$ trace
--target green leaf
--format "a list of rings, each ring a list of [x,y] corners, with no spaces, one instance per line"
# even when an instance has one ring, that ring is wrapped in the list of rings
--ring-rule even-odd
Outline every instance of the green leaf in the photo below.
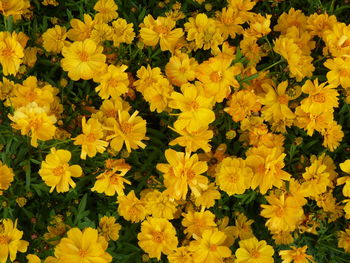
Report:
[[[76,216],[74,221],[74,225],[78,225],[77,224],[81,218],[82,219],[85,215],[86,217],[86,213],[83,213],[86,207],[87,201],[87,194],[85,194],[81,200],[79,204]]]

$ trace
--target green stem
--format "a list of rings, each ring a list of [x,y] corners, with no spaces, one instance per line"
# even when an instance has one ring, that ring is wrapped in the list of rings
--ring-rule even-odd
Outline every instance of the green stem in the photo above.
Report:
[[[280,59],[280,60],[263,69],[262,70],[258,70],[262,72],[265,71],[269,70],[271,68],[275,67],[275,66],[280,64],[285,61],[283,60],[285,59]]]

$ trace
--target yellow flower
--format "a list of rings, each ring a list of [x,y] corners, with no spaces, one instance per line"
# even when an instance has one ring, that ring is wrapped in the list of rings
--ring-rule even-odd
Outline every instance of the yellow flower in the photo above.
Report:
[[[296,10],[293,8],[291,8],[288,13],[288,14],[284,12],[278,19],[278,23],[275,27],[274,25],[274,30],[283,33],[281,34],[286,34],[289,29],[294,26],[301,29],[301,30],[305,31],[307,22],[307,16],[304,15],[301,10]]]
[[[264,106],[261,111],[264,119],[270,122],[277,122],[284,119],[294,119],[295,117],[294,113],[291,110],[288,105],[288,103],[291,99],[286,92],[288,85],[288,81],[284,81],[278,84],[277,88],[266,83],[262,85],[262,86],[266,93],[264,97],[260,101]]]
[[[54,101],[54,88],[50,85],[46,85],[40,88],[38,85],[38,79],[34,76],[29,76],[24,80],[22,84],[17,84],[12,94],[14,98],[11,98],[11,105],[16,109],[21,108],[19,107],[24,107],[30,103],[35,102],[38,106],[43,107],[50,108]]]
[[[148,254],[150,258],[156,258],[160,261],[161,253],[167,255],[171,253],[176,249],[178,242],[176,235],[176,231],[172,224],[166,219],[162,218],[156,218],[150,217],[141,224],[141,232],[137,235],[138,241],[138,245]]]
[[[185,128],[190,131],[194,131],[201,127],[206,127],[215,120],[215,113],[211,110],[212,106],[212,99],[205,97],[203,91],[199,89],[199,88],[192,84],[184,84],[181,88],[182,93],[176,92],[172,92],[171,97],[172,100],[168,103],[170,108],[182,110],[180,114],[177,121],[176,120],[177,129],[183,129]]]
[[[201,192],[199,196],[194,196],[193,194],[194,201],[196,206],[199,207],[209,208],[214,206],[215,204],[215,200],[219,200],[221,196],[220,193],[214,183],[210,184],[209,184],[208,188],[202,191]]]
[[[115,151],[120,151],[125,143],[127,151],[130,152],[134,149],[140,148],[144,148],[147,146],[141,140],[147,140],[146,133],[146,121],[139,116],[137,116],[138,112],[139,111],[135,111],[131,116],[127,111],[122,111],[118,110],[118,119],[116,120],[111,118],[106,120],[107,127],[105,128],[113,132],[111,135],[107,136],[106,140],[111,140],[110,145]]]
[[[143,66],[137,71],[137,76],[138,80],[137,80],[133,83],[136,87],[137,91],[144,93],[144,92],[147,88],[148,87],[157,83],[160,83],[163,77],[161,71],[160,67],[151,68],[150,65],[147,65],[147,68]]]
[[[27,254],[26,257],[28,261],[28,263],[41,263],[41,261],[39,257],[33,254]]]
[[[348,40],[350,36],[350,27],[344,23],[340,22],[337,22],[333,24],[331,29],[329,30],[324,31],[323,35],[323,39],[326,44],[326,46],[329,51],[333,57],[348,57],[350,54],[350,43]]]
[[[164,174],[164,184],[167,188],[166,192],[168,192],[170,196],[178,200],[181,199],[185,200],[188,190],[188,186],[192,192],[196,197],[199,196],[201,191],[208,189],[208,178],[202,175],[200,175],[207,171],[208,167],[206,162],[198,161],[198,155],[194,153],[191,157],[189,153],[177,152],[171,149],[166,149],[165,154],[166,158],[169,164],[161,163],[157,165],[157,169]]]
[[[332,152],[339,146],[344,136],[344,134],[342,130],[342,126],[337,123],[338,122],[332,121],[334,122],[330,122],[326,128],[321,130],[321,135],[324,137],[323,146],[326,147]]]
[[[346,197],[350,197],[350,176],[344,176],[337,179],[337,185],[340,185],[345,184],[342,191],[344,196]],[[349,159],[344,162],[339,164],[340,167],[342,171],[348,174],[350,174],[350,159]]]
[[[115,98],[121,96],[119,95],[125,94],[128,90],[129,81],[127,73],[124,73],[128,66],[124,65],[119,66],[109,65],[108,68],[107,72],[103,74],[100,76],[96,77],[95,82],[97,82],[101,84],[95,88],[96,91],[102,99],[107,99],[110,97]]]
[[[309,96],[301,101],[301,108],[304,112],[314,114],[320,114],[327,111],[331,110],[333,108],[338,106],[338,97],[339,95],[337,91],[334,86],[328,85],[326,87],[326,83],[318,84],[318,79],[316,79],[312,82],[308,79],[302,87],[302,92],[308,94]]]
[[[2,66],[2,71],[5,76],[10,75],[16,75],[19,70],[20,64],[22,63],[22,59],[24,56],[24,49],[23,47],[18,40],[17,36],[13,33],[12,35],[9,35],[3,39],[0,40],[0,62]]]
[[[329,173],[327,170],[327,166],[324,164],[319,160],[314,160],[309,167],[306,167],[306,170],[302,175],[305,180],[306,181],[302,183],[302,190],[304,190],[308,195],[306,196],[316,197],[320,194],[326,192],[327,188],[327,186],[331,186],[332,183],[329,178]]]
[[[91,16],[87,14],[84,14],[84,23],[80,20],[75,18],[71,19],[70,24],[72,27],[67,33],[68,38],[73,41],[83,41],[89,38],[91,34],[91,32],[93,28],[96,23],[96,21],[92,20]]]
[[[165,69],[166,74],[171,83],[172,84],[181,87],[181,85],[188,83],[189,81],[193,81],[195,78],[195,71],[198,65],[198,62],[194,59],[196,58],[190,58],[187,54],[179,52],[175,52],[175,55],[174,55],[170,58],[168,63],[166,64]]]
[[[328,128],[329,124],[333,122],[333,109],[327,111],[320,114],[316,114],[308,113],[304,112],[301,108],[301,106],[298,106],[295,111],[296,117],[295,125],[307,131],[307,136],[312,136],[315,130],[320,132],[324,129]]]
[[[210,230],[205,230],[201,236],[195,236],[196,240],[191,242],[189,247],[190,251],[193,251],[193,255],[194,263],[205,263],[220,262],[224,262],[224,258],[227,258],[231,256],[231,251],[228,247],[224,245],[226,238],[226,234],[216,229]]]
[[[134,33],[133,23],[127,23],[127,21],[126,20],[122,18],[118,18],[118,19],[112,22],[113,34],[112,39],[113,37],[113,44],[115,47],[119,47],[121,43],[131,44],[135,37],[135,31]]]
[[[89,227],[82,231],[78,228],[74,228],[70,229],[67,233],[67,237],[61,239],[59,244],[55,248],[55,257],[57,257],[60,262],[69,262],[92,263],[108,263],[112,261],[112,256],[105,251],[108,245],[99,239],[98,232],[97,230]]]
[[[196,74],[196,78],[204,84],[204,88],[205,96],[210,97],[214,97],[214,102],[222,102],[226,98],[227,98],[231,91],[231,87],[239,88],[239,82],[234,78],[242,72],[239,67],[235,65],[231,67],[231,59],[226,59],[222,57],[218,56],[210,59],[200,64],[197,68]]]
[[[245,57],[249,60],[248,65],[252,67],[256,65],[260,61],[262,57],[267,55],[266,51],[263,48],[263,46],[259,46],[257,42],[258,40],[257,38],[252,36],[244,35],[243,39],[239,43],[241,51]]]
[[[96,177],[96,181],[91,191],[95,191],[99,193],[103,193],[109,196],[113,196],[116,192],[120,195],[124,195],[124,183],[131,185],[131,182],[124,178],[125,174],[131,169],[130,165],[126,163],[124,159],[120,159],[116,160],[112,159],[108,159],[106,162],[106,171]]]
[[[137,198],[135,195],[134,190],[132,190],[126,196],[124,195],[120,195],[119,194],[117,203],[119,203],[118,210],[119,215],[123,216],[125,220],[131,221],[133,223],[139,222],[145,219],[146,215],[145,203]]]
[[[90,118],[87,123],[85,117],[83,117],[82,122],[82,130],[83,134],[81,134],[74,138],[71,139],[74,140],[74,145],[82,145],[81,158],[85,160],[87,154],[90,158],[95,156],[97,152],[102,153],[106,150],[105,149],[108,145],[107,141],[102,140],[103,134],[102,126],[99,122],[99,121],[93,118]]]
[[[172,52],[174,51],[175,46],[179,40],[184,34],[182,28],[178,28],[174,29],[176,22],[169,17],[158,16],[156,20],[150,15],[147,15],[144,19],[142,24],[140,24],[140,33],[141,39],[145,45],[152,46],[156,46],[159,42],[161,50],[164,51],[168,50]]]
[[[65,192],[69,191],[69,185],[74,189],[76,185],[71,177],[78,177],[82,176],[82,170],[79,165],[75,165],[69,166],[68,162],[71,158],[71,153],[66,150],[56,150],[55,148],[51,148],[51,153],[46,156],[45,160],[41,164],[41,169],[39,170],[39,174],[47,185],[51,187],[50,194],[56,187],[57,193]]]
[[[27,249],[29,242],[21,239],[23,235],[23,231],[17,230],[17,219],[14,223],[11,219],[2,219],[0,222],[0,263],[6,263],[8,258],[13,262],[16,258],[17,253],[18,251],[23,253],[27,251]]]
[[[230,36],[233,40],[236,36],[236,34],[240,34],[243,32],[243,28],[241,25],[245,22],[243,18],[244,17],[241,17],[238,10],[234,8],[230,7],[224,7],[221,12],[217,12],[216,15],[216,25],[224,40],[225,40]]]
[[[177,210],[176,206],[177,206],[176,202],[171,198],[164,192],[160,192],[154,189],[149,192],[145,194],[145,195],[142,199],[143,202],[145,202],[145,206],[148,213],[148,214],[152,215],[152,217],[160,218],[164,218],[170,220],[174,218],[174,215]]]
[[[259,241],[254,237],[248,239],[242,240],[239,243],[239,247],[236,251],[235,256],[236,254],[236,258],[235,262],[238,263],[273,263],[274,261],[273,257],[274,251],[273,247],[267,244],[265,240]]]
[[[136,87],[137,91],[141,92],[145,100],[150,103],[150,107],[151,111],[157,110],[158,113],[162,112],[166,108],[168,103],[168,99],[173,89],[168,80],[168,79],[163,76],[159,67],[152,68],[148,65],[146,69],[143,65],[137,72],[137,77],[140,79],[134,82],[134,84]]]
[[[251,18],[250,16],[249,23],[249,28],[245,30],[244,34],[250,36],[258,38],[260,38],[267,35],[267,34],[271,32],[270,26],[271,20],[272,15],[266,15],[265,17],[260,14],[255,14],[254,12]]]
[[[82,41],[77,41],[72,44],[68,47],[63,47],[62,54],[64,57],[61,61],[61,65],[63,70],[68,72],[68,76],[73,80],[77,80],[82,79],[86,80],[91,79],[100,73],[104,71],[106,66],[105,62],[107,57],[103,54],[102,55],[103,47],[101,46],[97,46],[94,41],[89,39]]]
[[[279,231],[281,232],[277,232],[273,233],[272,237],[277,245],[287,245],[293,243],[294,239],[292,235],[291,236],[291,232],[287,231]]]
[[[287,60],[289,68],[290,73],[290,77],[294,78],[298,81],[301,81],[305,77],[311,77],[314,70],[315,69],[312,63],[313,58],[311,56],[303,54],[302,49],[296,44],[294,39],[286,36],[281,35],[275,42],[274,51],[279,54]]]
[[[187,33],[187,41],[194,41],[195,50],[203,48],[205,50],[211,49],[214,54],[217,54],[219,51],[218,45],[222,44],[224,40],[218,28],[214,19],[208,18],[206,14],[202,13],[198,13],[195,18],[191,16],[188,21],[184,26]]]
[[[350,86],[350,58],[347,57],[343,58],[341,57],[337,57],[333,59],[327,59],[324,64],[325,67],[329,69],[326,76],[327,76],[327,80],[329,84],[335,87],[341,85],[344,89],[348,89]]]
[[[214,222],[215,218],[214,214],[208,210],[202,212],[198,212],[191,210],[190,209],[186,215],[184,212],[183,217],[182,224],[185,228],[184,233],[188,235],[190,237],[202,236],[202,234],[205,230],[209,230],[213,229],[217,227],[216,223]]]
[[[337,19],[335,15],[330,16],[326,13],[320,14],[315,13],[307,17],[307,23],[306,27],[308,31],[312,36],[316,35],[320,37],[320,38],[324,38],[324,33],[329,30],[332,30],[333,25],[337,23]]]
[[[207,127],[200,127],[197,129],[193,131],[189,130],[186,126],[182,130],[178,127],[182,125],[177,120],[174,124],[174,128],[171,127],[169,128],[181,135],[168,143],[172,146],[178,144],[183,147],[186,147],[186,151],[189,152],[195,152],[199,149],[201,149],[205,152],[210,152],[211,148],[210,142],[214,134],[212,130],[208,130]]]
[[[32,102],[23,107],[20,108],[15,111],[13,116],[10,115],[9,118],[15,123],[12,123],[12,127],[18,130],[21,130],[21,135],[29,135],[31,138],[31,144],[34,148],[38,146],[37,139],[45,141],[52,139],[55,134],[56,128],[54,124],[56,121],[56,117],[53,115],[47,115],[48,110],[44,108],[39,107],[35,102]]]
[[[29,67],[30,68],[32,68],[35,64],[37,60],[37,53],[39,49],[40,48],[34,47],[26,47],[24,51],[23,64]]]
[[[118,12],[117,14],[118,7],[114,0],[98,0],[94,6],[94,10],[98,12],[95,16],[96,21],[100,23],[107,23],[117,18],[118,16]]]
[[[251,184],[252,190],[259,186],[259,191],[264,194],[270,189],[274,186],[279,188],[282,186],[283,180],[289,180],[291,176],[290,174],[282,170],[284,166],[284,159],[286,155],[282,150],[276,147],[270,148],[265,147],[267,146],[259,146],[258,148],[254,147],[249,149],[246,154],[247,155],[246,162],[247,166],[251,168],[254,173],[253,178]]]
[[[338,247],[343,248],[348,254],[350,251],[350,228],[348,228],[344,230],[346,231],[339,231],[338,234]]]
[[[149,102],[151,112],[156,111],[160,113],[166,109],[168,105],[168,100],[170,96],[170,94],[173,90],[173,88],[170,84],[167,78],[163,77],[162,77],[160,81],[146,88],[142,94],[147,102]]]
[[[235,122],[237,122],[241,121],[247,117],[251,116],[252,113],[255,113],[259,111],[261,107],[261,105],[258,100],[258,98],[253,92],[246,90],[240,90],[240,91],[232,93],[230,100],[227,103],[227,107],[223,109],[226,112],[230,115]]]
[[[97,45],[102,44],[103,44],[104,41],[111,41],[113,38],[113,28],[107,24],[96,24],[91,32],[90,39],[94,41]]]
[[[118,110],[124,111],[123,110],[129,111],[130,107],[129,103],[125,101],[120,97],[116,97],[116,98],[108,100],[103,100],[102,104],[98,112],[93,114],[92,115],[93,118],[97,118],[100,122],[105,123],[105,119],[112,118],[117,119],[118,117]]]
[[[193,263],[193,259],[194,260],[191,252],[188,247],[177,247],[175,251],[167,256],[167,258],[169,261],[169,263]]]
[[[291,231],[295,230],[295,229],[302,218],[304,214],[304,212],[302,208],[299,204],[295,203],[294,199],[290,197],[286,197],[284,193],[279,198],[274,195],[267,196],[266,198],[269,204],[270,205],[260,205],[263,209],[261,212],[261,216],[268,218],[266,225],[270,231],[274,232],[283,231]]]
[[[60,4],[56,1],[58,0],[44,0],[40,3],[45,6],[51,5],[53,6],[57,6]]]
[[[15,83],[12,81],[11,81],[5,77],[2,78],[2,80],[4,81],[0,82],[0,100],[2,100],[2,101],[7,99],[7,103],[6,101],[5,104],[6,106],[8,101],[9,103],[9,99],[13,96],[13,92],[15,89]]]
[[[66,28],[58,25],[55,26],[55,27],[47,29],[47,31],[43,33],[42,37],[43,39],[43,47],[44,47],[46,51],[54,53],[60,53],[64,47],[69,45],[69,41],[66,41],[67,33]]]
[[[240,158],[235,158],[227,157],[220,162],[216,169],[216,182],[220,189],[224,191],[229,195],[239,194],[243,194],[246,190],[250,188],[251,182],[253,176],[253,172],[251,168],[246,166],[246,164],[244,160]]]
[[[19,16],[25,13],[26,11],[30,6],[30,2],[27,0],[1,0],[0,3],[0,13],[1,13],[6,17],[13,15],[15,18],[15,19]]]
[[[304,263],[315,262],[312,256],[306,254],[307,246],[299,247],[299,248],[292,245],[290,250],[283,250],[279,251],[279,254],[282,258],[282,263]]]
[[[103,235],[106,240],[107,241],[111,240],[115,241],[118,240],[119,236],[119,232],[121,228],[121,225],[117,223],[116,222],[116,218],[112,216],[111,217],[105,216],[101,218],[99,222],[99,232]]]
[[[10,186],[12,181],[13,181],[15,175],[14,174],[13,170],[5,164],[3,164],[0,160],[0,195],[2,195],[3,191],[3,190],[7,190]]]
[[[236,220],[235,218],[235,226],[232,227],[234,236],[239,238],[242,240],[254,237],[253,231],[251,225],[255,222],[252,220],[247,218],[244,214],[240,213],[237,216]]]

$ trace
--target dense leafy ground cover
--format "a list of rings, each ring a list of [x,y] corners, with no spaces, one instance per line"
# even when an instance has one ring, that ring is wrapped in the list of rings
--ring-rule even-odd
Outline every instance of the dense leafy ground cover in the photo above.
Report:
[[[0,25],[0,58],[2,79],[0,85],[0,262],[90,263],[127,262],[211,263],[220,262],[255,263],[282,262],[350,262],[350,229],[348,223],[350,216],[350,106],[350,34],[348,1],[295,0],[291,1],[212,0],[204,1],[78,0],[0,0],[0,11],[4,20]]]

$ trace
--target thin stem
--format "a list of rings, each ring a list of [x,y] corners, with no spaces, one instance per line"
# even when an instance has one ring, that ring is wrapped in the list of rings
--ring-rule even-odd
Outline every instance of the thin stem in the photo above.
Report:
[[[261,72],[269,70],[271,68],[275,67],[275,66],[280,64],[285,61],[283,60],[285,59],[280,59],[280,60],[263,69],[258,71],[263,71]]]

